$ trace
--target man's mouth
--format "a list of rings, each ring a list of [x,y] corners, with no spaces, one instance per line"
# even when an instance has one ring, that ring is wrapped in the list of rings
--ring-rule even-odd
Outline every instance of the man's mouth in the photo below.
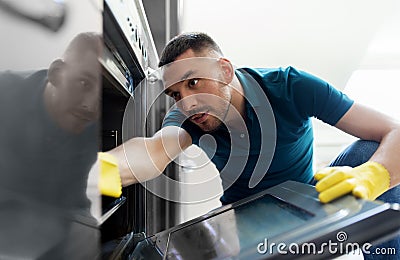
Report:
[[[83,113],[76,112],[72,113],[73,116],[81,120],[82,121],[84,121],[89,122],[93,120],[93,115],[92,115],[88,113]]]
[[[204,122],[208,117],[208,113],[199,113],[192,115],[190,118],[190,120],[196,122],[194,123],[200,124]]]

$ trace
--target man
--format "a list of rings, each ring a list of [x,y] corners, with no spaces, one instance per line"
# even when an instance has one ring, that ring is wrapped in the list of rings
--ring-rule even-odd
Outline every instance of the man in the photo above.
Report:
[[[154,178],[160,174],[169,162],[175,158],[179,153],[193,143],[205,149],[220,172],[224,188],[224,193],[220,201],[224,204],[231,203],[267,188],[288,180],[293,180],[315,184],[312,169],[312,148],[313,136],[310,118],[315,117],[363,140],[355,143],[336,160],[334,165],[346,165],[346,167],[329,167],[315,174],[317,181],[316,188],[320,193],[320,201],[326,203],[350,192],[359,197],[372,200],[383,194],[383,198],[399,199],[397,186],[400,182],[400,163],[398,159],[400,152],[400,126],[398,122],[378,112],[354,102],[348,97],[325,82],[309,74],[290,67],[285,69],[256,69],[246,68],[235,70],[229,60],[225,58],[217,44],[208,36],[202,33],[186,33],[173,38],[166,46],[161,56],[159,65],[162,69],[162,75],[165,88],[164,92],[175,100],[177,107],[168,113],[161,130],[149,138],[135,138],[109,152],[119,159],[122,181],[124,185]],[[202,143],[202,136],[211,136],[215,142]]]
[[[88,174],[97,157],[98,146],[97,142],[101,75],[98,59],[102,52],[102,39],[97,33],[81,33],[72,40],[65,51],[62,58],[52,62],[48,70],[42,70],[31,73],[19,73],[5,72],[0,75],[0,116],[2,123],[0,130],[0,173],[1,177],[0,190],[0,259],[93,259],[98,257],[99,233],[96,222],[91,216],[89,211],[90,203],[86,194],[86,189]]]

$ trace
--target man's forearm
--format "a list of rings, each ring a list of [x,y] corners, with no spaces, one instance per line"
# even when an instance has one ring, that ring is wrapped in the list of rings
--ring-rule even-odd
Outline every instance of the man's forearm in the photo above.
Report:
[[[148,138],[137,137],[130,140],[108,152],[109,153],[117,158],[122,184],[124,187],[135,183],[142,182],[152,179],[160,175],[167,165],[161,160],[157,160],[156,152],[154,154],[154,148],[151,142],[152,140]]]
[[[118,160],[118,165],[123,186],[127,186],[139,182],[143,182],[155,178],[161,174],[170,162],[174,159],[185,149],[190,146],[192,141],[190,135],[184,130],[175,126],[168,126],[163,128],[152,137],[147,138],[141,137],[132,138],[123,144],[115,148],[108,152]]]
[[[400,126],[391,131],[386,135],[382,139],[378,148],[374,155],[371,157],[370,161],[374,161],[379,163],[383,165],[387,169],[390,174],[390,188],[400,184]]]

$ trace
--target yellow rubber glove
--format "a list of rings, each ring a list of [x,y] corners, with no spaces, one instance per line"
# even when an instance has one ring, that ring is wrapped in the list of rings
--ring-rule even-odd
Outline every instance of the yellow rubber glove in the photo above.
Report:
[[[98,157],[100,169],[100,174],[98,186],[101,193],[103,195],[114,197],[120,197],[122,193],[122,185],[119,171],[118,167],[118,163],[117,159],[113,156],[107,153],[102,153],[98,153]]]
[[[342,167],[328,167],[317,172],[314,177],[319,181],[316,185],[316,189],[319,193],[319,198],[322,203],[326,203],[351,192],[356,197],[370,200],[374,200],[383,193],[389,189],[390,183],[390,177],[389,173],[385,168],[385,167],[378,163],[369,161],[359,166],[354,168],[346,166]]]

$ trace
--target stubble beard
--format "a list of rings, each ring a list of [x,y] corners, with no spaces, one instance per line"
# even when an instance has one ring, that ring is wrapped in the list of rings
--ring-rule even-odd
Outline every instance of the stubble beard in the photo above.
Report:
[[[221,109],[214,114],[208,114],[209,117],[204,124],[195,124],[199,127],[205,132],[207,133],[211,133],[216,131],[221,128],[225,121],[229,111],[231,105],[232,95],[229,91],[225,92],[221,91],[222,95],[224,102],[223,100],[221,107],[224,109]],[[228,86],[224,86],[223,88],[227,87],[228,88],[230,87]]]

